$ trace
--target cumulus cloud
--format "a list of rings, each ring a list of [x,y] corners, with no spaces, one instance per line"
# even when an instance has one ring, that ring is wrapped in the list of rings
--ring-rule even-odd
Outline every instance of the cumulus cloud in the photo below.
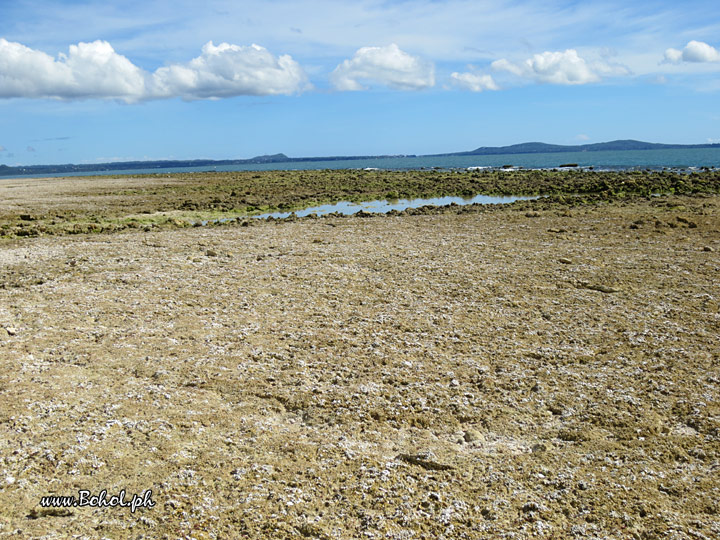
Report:
[[[359,81],[371,81],[397,88],[407,90],[419,90],[435,85],[434,65],[430,62],[404,52],[395,43],[385,47],[364,47],[357,50],[353,58],[344,60],[331,74],[331,81],[337,90],[362,90],[367,88]]]
[[[664,57],[664,61],[668,63],[679,63],[682,61],[683,51],[672,48],[670,48],[665,51]]]
[[[43,52],[31,49],[19,43],[10,42],[0,37],[0,97],[32,97],[41,98],[50,97],[70,99],[77,98],[97,98],[120,97],[128,99],[140,97],[143,93],[145,77],[142,71],[123,56],[116,53],[108,42],[100,41],[70,45],[68,54],[61,54],[55,59]]]
[[[681,50],[670,48],[665,51],[664,61],[668,63],[693,62],[720,62],[720,51],[708,44],[703,42],[692,40]]]
[[[456,72],[451,73],[451,81],[457,86],[464,89],[475,92],[480,92],[484,90],[499,90],[498,86],[493,79],[491,75],[483,75],[467,72],[462,73]]]
[[[576,49],[568,49],[562,52],[545,52],[537,54],[521,63],[513,63],[504,58],[491,63],[492,68],[499,71],[507,71],[520,77],[529,79],[544,83],[567,85],[578,85],[599,82],[602,76],[623,75],[630,73],[627,68],[618,64],[612,64],[605,61],[600,61],[589,63],[577,53]]]
[[[217,46],[210,42],[203,47],[201,55],[186,64],[174,64],[160,68],[153,73],[142,70],[125,57],[117,53],[107,41],[99,41],[70,45],[68,54],[60,53],[56,59],[43,52],[0,38],[0,98],[22,97],[27,98],[57,98],[61,99],[108,98],[131,102],[149,99],[180,97],[187,99],[221,98],[242,95],[262,95],[289,94],[301,91],[309,87],[305,72],[289,55],[275,57],[266,49],[257,45],[245,47],[223,43]]]
[[[306,75],[300,66],[288,54],[276,58],[266,49],[258,45],[240,46],[224,43],[216,46],[210,41],[202,48],[202,54],[186,64],[176,64],[158,69],[152,76],[152,93],[158,97],[172,97],[178,95],[188,99],[220,98],[241,95],[265,95],[290,94],[310,88]]]

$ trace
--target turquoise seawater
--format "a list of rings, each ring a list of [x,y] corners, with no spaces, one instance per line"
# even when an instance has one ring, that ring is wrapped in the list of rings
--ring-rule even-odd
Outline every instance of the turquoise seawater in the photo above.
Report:
[[[491,168],[508,165],[532,169],[552,169],[568,163],[576,164],[581,167],[614,170],[637,169],[660,169],[664,168],[687,169],[706,167],[720,168],[720,148],[701,148],[697,149],[648,150],[520,154],[505,154],[486,156],[433,156],[317,161],[294,161],[279,163],[172,168],[159,168],[116,170],[99,170],[90,172],[32,175],[43,177],[105,175],[118,174],[158,174],[209,171],[312,170],[335,169],[379,169],[406,170],[436,168],[444,169]]]
[[[297,162],[274,164],[217,167],[216,170],[265,170],[282,169],[286,170],[375,168],[382,169],[417,169],[438,167],[444,169],[464,169],[472,167],[501,167],[505,165],[536,169],[550,169],[565,164],[572,163],[582,167],[591,167],[616,170],[643,168],[660,169],[665,167],[684,169],[692,167],[720,167],[720,148],[708,148],[706,149],[684,149],[662,150],[585,152],[522,154],[504,154],[484,156],[442,156],[396,157],[356,160]]]

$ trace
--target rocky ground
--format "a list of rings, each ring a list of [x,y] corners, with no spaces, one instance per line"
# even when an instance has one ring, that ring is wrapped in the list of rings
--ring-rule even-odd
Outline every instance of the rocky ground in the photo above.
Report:
[[[654,198],[570,208],[535,202],[490,211],[456,208],[443,214],[315,219],[233,226],[14,239],[0,245],[0,538],[497,538],[710,539],[720,537],[720,196]],[[81,491],[137,494],[151,489],[154,508],[41,508],[44,495],[76,495]]]
[[[469,198],[478,194],[501,195],[552,196],[555,200],[572,199],[573,206],[592,201],[620,200],[657,193],[675,194],[720,193],[720,170],[710,169],[688,173],[676,171],[597,171],[570,169],[571,170],[395,171],[326,170],[322,171],[248,171],[116,176],[50,178],[0,178],[0,239],[90,233],[111,233],[129,229],[162,229],[187,227],[196,222],[217,219],[241,219],[245,216],[269,212],[297,210],[340,201],[364,201],[424,198],[449,195]]]

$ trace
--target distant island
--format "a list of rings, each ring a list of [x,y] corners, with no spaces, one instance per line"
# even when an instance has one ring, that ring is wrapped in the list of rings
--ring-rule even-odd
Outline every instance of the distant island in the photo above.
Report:
[[[500,147],[480,147],[471,151],[446,154],[437,154],[437,156],[460,155],[487,155],[510,154],[545,153],[576,152],[616,151],[631,150],[652,150],[675,149],[710,148],[720,148],[720,143],[696,144],[691,145],[652,143],[634,140],[616,140],[608,142],[579,145],[556,145],[537,142],[532,142]]]
[[[204,159],[188,160],[136,161],[89,164],[73,164],[18,166],[14,167],[0,164],[0,176],[89,172],[101,172],[140,169],[155,169],[201,167],[213,167],[229,165],[243,165],[299,162],[357,160],[402,157],[430,157],[548,153],[589,152],[635,150],[714,148],[720,149],[720,143],[696,144],[691,145],[652,143],[634,140],[616,140],[608,142],[579,145],[557,145],[538,142],[531,142],[499,147],[480,147],[470,151],[425,155],[421,156],[411,155],[326,156],[322,157],[289,157],[282,153],[257,156],[249,159],[217,160]]]

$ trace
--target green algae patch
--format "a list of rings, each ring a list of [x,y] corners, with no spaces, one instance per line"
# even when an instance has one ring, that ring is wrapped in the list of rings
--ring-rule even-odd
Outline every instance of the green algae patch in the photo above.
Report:
[[[720,171],[705,171],[686,174],[669,171],[641,171],[603,172],[582,170],[394,171],[325,170],[318,171],[221,172],[42,179],[0,180],[0,237],[25,237],[82,233],[106,233],[131,228],[151,229],[181,227],[204,222],[235,222],[239,218],[277,211],[288,212],[341,201],[360,202],[388,199],[405,199],[476,195],[551,196],[546,202],[574,206],[652,196],[657,193],[674,194],[715,193],[720,192]]]

